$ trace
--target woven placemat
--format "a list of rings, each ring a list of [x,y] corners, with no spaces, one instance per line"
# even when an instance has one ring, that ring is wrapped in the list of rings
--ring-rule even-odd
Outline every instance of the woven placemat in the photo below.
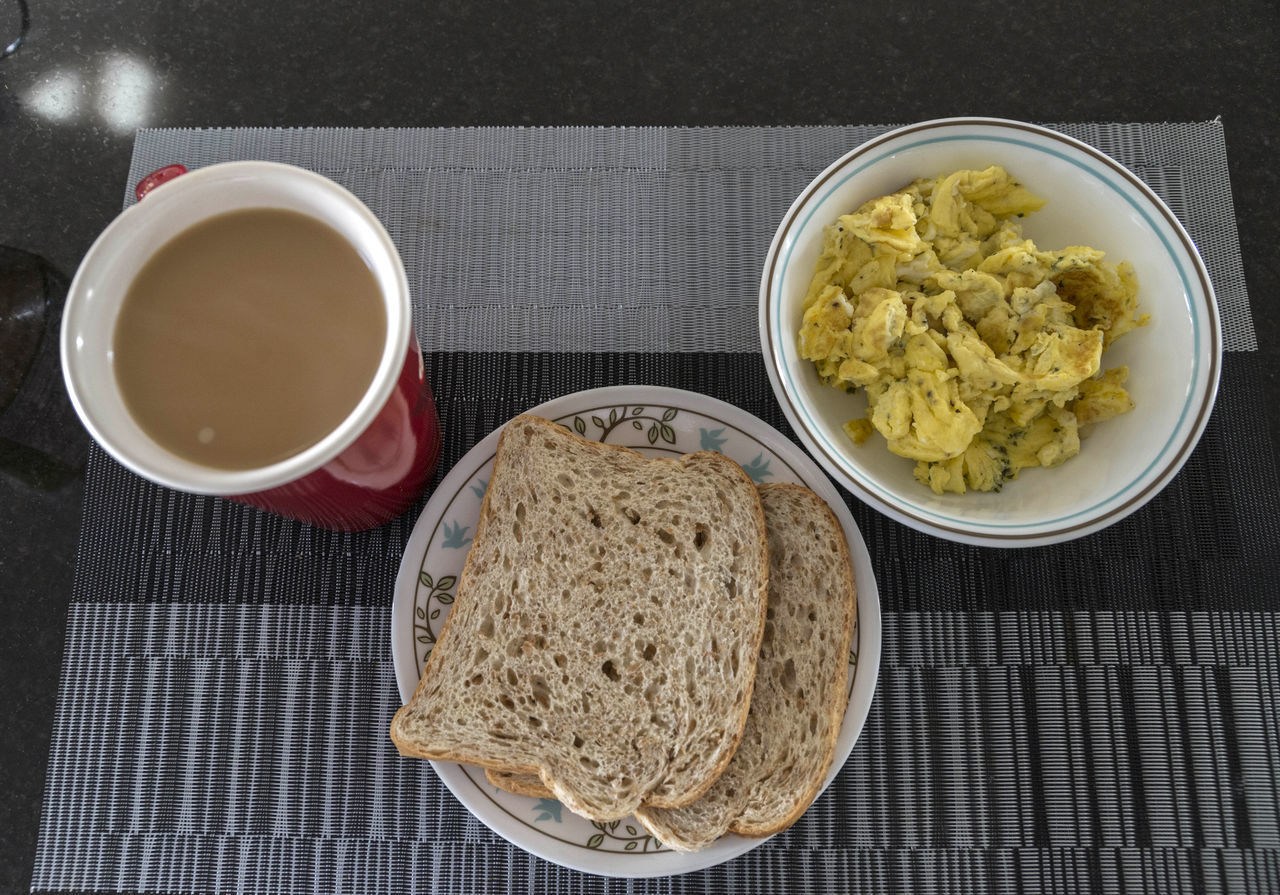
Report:
[[[729,864],[676,878],[616,881],[565,870],[514,848],[480,825],[442,786],[426,763],[398,758],[385,733],[399,700],[390,659],[389,613],[396,570],[417,511],[375,532],[326,533],[219,500],[174,493],[142,481],[93,448],[33,889],[296,893],[525,891],[608,892],[1280,892],[1280,634],[1275,595],[1280,575],[1280,498],[1234,224],[1220,123],[1062,125],[1131,167],[1171,204],[1200,246],[1218,292],[1228,350],[1217,409],[1185,470],[1148,507],[1099,534],[1056,547],[1003,552],[951,544],[906,529],[850,500],[872,555],[885,615],[880,687],[863,735],[838,780],[794,828]],[[442,471],[509,416],[559,394],[632,381],[687,388],[732,402],[790,435],[767,381],[754,329],[760,260],[787,205],[814,173],[881,127],[700,129],[160,130],[139,133],[129,183],[158,166],[262,157],[312,167],[352,189],[386,222],[409,268],[418,327],[446,433]]]

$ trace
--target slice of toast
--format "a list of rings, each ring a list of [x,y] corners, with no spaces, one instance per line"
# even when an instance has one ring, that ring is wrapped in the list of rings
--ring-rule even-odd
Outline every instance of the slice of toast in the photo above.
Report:
[[[636,816],[649,832],[670,847],[685,851],[703,848],[728,831],[755,837],[769,836],[793,824],[814,800],[830,767],[847,700],[847,661],[856,609],[854,582],[844,532],[824,502],[815,493],[795,485],[767,484],[760,487],[768,531],[771,561],[768,614],[750,713],[742,742],[725,772],[699,801],[677,809],[640,808]],[[537,776],[486,771],[491,784],[522,796],[548,797]]]
[[[511,773],[537,775],[543,786],[570,809],[595,821],[616,821],[642,806],[679,807],[702,796],[728,764],[742,734],[750,702],[767,601],[768,551],[763,512],[756,487],[738,465],[717,453],[701,452],[674,459],[647,459],[632,450],[588,441],[549,421],[520,415],[505,427],[455,602],[412,699],[392,720],[391,736],[402,755],[466,763]]]
[[[856,606],[852,564],[843,530],[825,502],[808,488],[779,484],[760,486],[768,527],[771,580],[765,633],[762,642],[751,712],[740,744],[728,768],[700,801],[677,809],[642,807],[635,814],[643,826],[667,846],[685,851],[703,848],[727,832],[759,838],[782,831],[798,820],[819,793],[833,759],[847,701],[847,670]]]

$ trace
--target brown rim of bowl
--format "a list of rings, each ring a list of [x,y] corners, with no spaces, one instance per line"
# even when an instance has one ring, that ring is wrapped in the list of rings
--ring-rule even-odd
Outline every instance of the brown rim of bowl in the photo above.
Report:
[[[1135,511],[1158,493],[1181,468],[1201,437],[1214,403],[1220,372],[1221,341],[1216,297],[1200,254],[1181,223],[1149,186],[1117,161],[1088,144],[1047,128],[1005,119],[975,118],[951,118],[919,123],[894,129],[865,142],[840,159],[806,187],[788,211],[775,236],[773,247],[785,241],[804,203],[851,161],[884,143],[910,134],[960,125],[981,126],[1019,130],[1058,141],[1095,159],[1135,187],[1171,226],[1191,260],[1208,305],[1210,344],[1209,368],[1194,425],[1174,456],[1146,487],[1121,504],[1102,514],[1080,523],[1044,531],[1009,534],[939,524],[886,500],[846,473],[841,476],[876,506],[916,521],[929,530],[943,531],[964,537],[1013,542],[1052,538],[1105,523],[1111,524]],[[765,314],[768,338],[764,346],[770,364],[781,371],[780,361],[775,355],[772,316]],[[772,284],[780,253],[772,249],[765,275],[766,303],[772,294]],[[844,463],[821,445],[819,438],[810,436],[815,443],[814,448],[826,461],[843,473]],[[786,388],[780,388],[790,414],[795,419],[803,419],[796,403]]]

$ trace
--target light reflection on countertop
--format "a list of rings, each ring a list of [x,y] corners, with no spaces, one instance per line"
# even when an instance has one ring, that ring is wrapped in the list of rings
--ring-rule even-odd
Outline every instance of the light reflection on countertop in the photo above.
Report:
[[[104,58],[99,67],[99,78],[96,99],[96,110],[106,124],[118,132],[129,132],[152,124],[151,115],[159,81],[152,69],[139,57],[124,53],[111,53]]]
[[[85,114],[95,115],[112,130],[123,134],[151,124],[159,80],[148,64],[136,56],[119,52],[112,52],[89,62],[80,69],[57,67],[37,77],[22,95],[22,103],[31,114],[55,123],[72,123]]]
[[[70,122],[75,118],[82,104],[83,84],[78,71],[59,68],[50,71],[39,78],[23,95],[23,102],[30,112],[52,122]]]

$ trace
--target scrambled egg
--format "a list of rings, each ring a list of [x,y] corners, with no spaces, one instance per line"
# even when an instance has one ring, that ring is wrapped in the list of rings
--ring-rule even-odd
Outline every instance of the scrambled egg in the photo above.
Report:
[[[878,431],[895,454],[916,460],[915,477],[938,493],[998,490],[1025,467],[1059,465],[1079,452],[1081,428],[1129,411],[1134,404],[1123,386],[1129,371],[1121,366],[1100,373],[1102,353],[1114,340],[1149,320],[1137,314],[1137,280],[1130,263],[1110,264],[1100,250],[1079,246],[1044,252],[1022,236],[1019,219],[1045,204],[1000,167],[993,167],[916,180],[900,192],[872,200],[826,228],[822,253],[807,293],[799,339],[800,356],[815,363],[822,381],[845,392],[862,388],[870,401],[866,417],[845,424],[846,433],[859,444]]]

